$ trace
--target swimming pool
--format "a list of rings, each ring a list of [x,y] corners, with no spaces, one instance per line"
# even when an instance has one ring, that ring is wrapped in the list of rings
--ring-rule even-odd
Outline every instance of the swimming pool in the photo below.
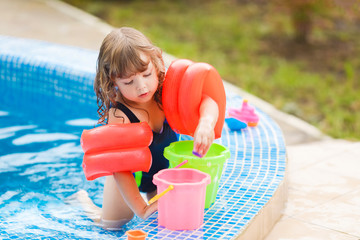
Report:
[[[259,110],[261,120],[257,128],[248,128],[240,132],[231,132],[226,126],[223,131],[223,137],[217,141],[230,149],[231,158],[226,162],[221,180],[216,203],[205,211],[204,225],[200,229],[193,231],[170,231],[157,225],[157,212],[145,221],[136,218],[121,231],[114,232],[102,230],[85,217],[80,208],[65,204],[64,199],[80,189],[86,189],[96,204],[101,205],[102,199],[101,186],[104,180],[86,181],[81,166],[83,155],[79,141],[82,130],[92,128],[96,118],[96,100],[92,88],[97,52],[71,47],[36,41],[0,36],[0,95],[1,103],[0,112],[0,178],[2,183],[0,189],[0,206],[1,210],[0,233],[2,237],[27,238],[31,239],[41,237],[53,239],[76,238],[98,239],[103,238],[115,239],[126,238],[123,234],[128,229],[142,229],[152,237],[159,239],[177,238],[182,239],[231,239],[242,233],[267,205],[284,179],[286,162],[285,153],[285,146],[281,131],[275,123],[265,114]],[[235,106],[241,102],[241,97],[227,90],[228,107]]]

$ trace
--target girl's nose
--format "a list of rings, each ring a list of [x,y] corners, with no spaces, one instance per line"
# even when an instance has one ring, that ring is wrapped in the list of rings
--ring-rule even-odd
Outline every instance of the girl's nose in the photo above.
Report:
[[[147,89],[147,87],[144,80],[140,78],[139,80],[138,78],[137,85],[137,90],[141,92]]]

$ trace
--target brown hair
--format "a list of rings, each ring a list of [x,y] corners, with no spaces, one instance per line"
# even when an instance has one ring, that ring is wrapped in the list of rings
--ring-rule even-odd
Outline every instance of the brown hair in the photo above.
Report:
[[[114,76],[124,77],[128,77],[139,72],[145,71],[149,63],[141,60],[140,53],[146,54],[155,67],[159,81],[159,85],[154,97],[155,101],[162,107],[161,97],[162,87],[165,74],[165,69],[161,49],[153,45],[149,39],[142,33],[135,29],[127,27],[124,27],[114,30],[107,35],[103,41],[100,50],[97,61],[97,67],[94,88],[97,98],[98,111],[99,117],[99,123],[106,123],[108,118],[109,110],[111,104],[115,105],[116,103],[115,99],[116,95]],[[120,90],[116,92],[120,95]]]

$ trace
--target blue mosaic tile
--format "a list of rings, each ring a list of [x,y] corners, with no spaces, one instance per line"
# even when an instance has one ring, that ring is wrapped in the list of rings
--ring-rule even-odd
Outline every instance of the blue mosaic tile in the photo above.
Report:
[[[229,148],[232,155],[225,164],[215,203],[209,208],[205,210],[204,223],[199,229],[192,231],[171,231],[157,225],[157,212],[145,221],[138,221],[132,224],[131,229],[141,229],[148,233],[149,239],[208,239],[233,238],[243,231],[249,223],[268,202],[284,178],[286,162],[286,150],[282,132],[276,123],[267,115],[259,109],[257,109],[260,119],[258,126],[253,128],[249,127],[236,132],[232,131],[225,125],[222,134],[222,138],[214,141]],[[37,41],[0,36],[0,89],[18,89],[21,93],[41,106],[46,106],[48,98],[55,98],[72,100],[81,105],[83,114],[96,114],[96,101],[93,91],[92,83],[95,75],[95,67],[97,52],[88,50]],[[60,226],[66,226],[74,231],[67,238],[78,238],[77,231],[92,231],[86,238],[101,239],[108,233],[100,228],[93,228],[91,222],[86,225],[77,226],[71,219],[65,220],[56,220]],[[227,91],[227,107],[240,107],[243,99],[231,91]],[[0,235],[14,239],[24,237],[7,232],[11,223],[0,219]],[[30,230],[26,230],[27,237],[34,239],[43,230],[35,226]],[[58,228],[58,236],[53,235],[46,237],[50,239],[61,239],[61,228]],[[3,92],[3,100],[7,101],[10,97],[15,102],[9,92]],[[125,235],[120,236],[109,235],[109,238],[126,239]],[[53,216],[41,213],[44,218],[53,218]],[[186,136],[181,136],[183,140],[190,139]],[[16,228],[16,222],[12,228]]]

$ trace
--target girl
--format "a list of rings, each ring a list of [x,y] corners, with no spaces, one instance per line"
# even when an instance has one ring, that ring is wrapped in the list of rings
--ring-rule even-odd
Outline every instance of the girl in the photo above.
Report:
[[[86,210],[95,214],[92,218],[99,221],[104,228],[111,229],[117,229],[132,219],[135,214],[144,219],[157,210],[157,202],[147,205],[140,194],[139,190],[146,193],[148,200],[156,194],[156,187],[152,182],[153,175],[162,169],[168,168],[169,164],[168,160],[163,157],[163,149],[172,142],[177,141],[177,137],[166,121],[162,106],[162,86],[165,74],[165,69],[161,50],[155,46],[140,32],[132,28],[124,27],[114,30],[106,36],[100,49],[97,64],[97,70],[94,87],[97,96],[98,112],[100,117],[99,122],[112,124],[121,123],[147,122],[153,131],[153,141],[149,147],[152,154],[153,163],[149,172],[143,172],[140,186],[138,187],[131,172],[118,172],[105,178],[102,210],[93,204],[85,191],[81,192],[81,202],[87,205]],[[194,136],[194,151],[201,155],[205,155],[214,139],[214,129],[219,113],[217,103],[208,97],[203,99],[200,106],[200,118]]]

